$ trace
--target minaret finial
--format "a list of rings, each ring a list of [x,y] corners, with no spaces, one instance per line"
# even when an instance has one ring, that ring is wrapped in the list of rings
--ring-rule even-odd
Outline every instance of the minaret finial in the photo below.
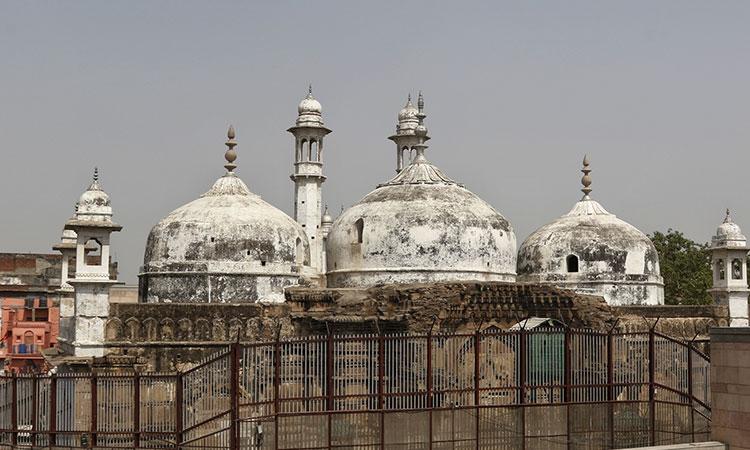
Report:
[[[99,175],[98,171],[98,167],[95,167],[94,170],[93,176],[93,180],[94,182],[98,182]]]
[[[411,93],[409,92],[407,96],[407,104],[411,103]]]
[[[227,162],[228,163],[223,166],[227,169],[228,173],[233,173],[233,170],[238,166],[233,162],[236,160],[237,156],[236,152],[233,148],[238,144],[235,140],[236,133],[232,125],[230,125],[227,132],[227,136],[228,140],[224,143],[228,148],[224,155]]]
[[[589,195],[592,190],[590,187],[592,180],[589,174],[592,170],[589,167],[589,162],[588,157],[589,156],[585,155],[583,161],[583,167],[580,171],[584,173],[584,175],[581,180],[583,187],[584,188],[580,190],[584,193],[583,199],[588,199]]]
[[[312,97],[312,85],[310,82],[308,89],[308,97]]]
[[[422,91],[420,90],[418,94],[418,109],[420,113],[422,113],[424,109],[424,101]]]
[[[732,221],[731,218],[730,214],[730,210],[728,207],[726,210],[726,214],[725,218],[723,222],[725,223],[729,223]]]

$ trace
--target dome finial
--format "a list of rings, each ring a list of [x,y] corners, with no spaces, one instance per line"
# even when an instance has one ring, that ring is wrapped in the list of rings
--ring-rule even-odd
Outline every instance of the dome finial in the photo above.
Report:
[[[589,156],[585,155],[583,161],[583,167],[580,171],[584,173],[584,175],[581,180],[582,185],[585,186],[581,190],[584,194],[583,199],[588,199],[589,195],[592,190],[590,187],[592,180],[589,174],[592,170],[589,167],[589,162],[588,157]]]
[[[724,220],[723,223],[730,223],[732,222],[730,214],[730,210],[728,207],[726,210],[726,215]]]
[[[234,162],[236,160],[237,156],[236,152],[233,148],[238,144],[235,140],[236,133],[232,125],[230,125],[227,132],[227,136],[228,140],[224,143],[228,148],[224,155],[227,162],[228,163],[223,166],[227,169],[228,173],[232,173],[237,166]]]
[[[310,83],[308,87],[308,93],[307,97],[309,98],[313,98],[312,89],[312,84]]]
[[[99,175],[98,172],[98,167],[95,166],[93,176],[93,180],[94,182],[98,182]]]

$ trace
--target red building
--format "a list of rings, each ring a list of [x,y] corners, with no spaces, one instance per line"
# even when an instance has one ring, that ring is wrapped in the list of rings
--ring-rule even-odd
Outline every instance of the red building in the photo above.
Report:
[[[2,298],[2,324],[0,328],[0,358],[5,360],[5,370],[20,373],[38,372],[46,370],[45,363],[41,353],[43,349],[56,346],[59,329],[59,308],[55,306],[44,296],[29,296],[25,298]]]

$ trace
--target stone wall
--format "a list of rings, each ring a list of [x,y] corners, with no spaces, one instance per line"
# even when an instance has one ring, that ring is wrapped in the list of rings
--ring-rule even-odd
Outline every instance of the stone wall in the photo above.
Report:
[[[215,351],[218,344],[240,340],[244,342],[285,338],[331,333],[384,333],[471,332],[492,327],[506,329],[527,317],[547,317],[556,319],[574,328],[589,328],[605,331],[615,328],[630,331],[644,331],[661,315],[656,329],[681,339],[693,339],[696,331],[707,333],[708,327],[726,323],[727,311],[719,307],[674,307],[614,308],[606,304],[601,297],[583,295],[550,286],[519,283],[440,283],[380,286],[367,289],[346,288],[330,289],[295,287],[286,289],[286,302],[281,304],[167,303],[112,304],[106,328],[106,340],[112,354],[138,357],[152,369],[170,370],[180,364],[198,360],[207,352]]]
[[[711,374],[712,418],[711,426],[712,439],[728,444],[730,450],[741,449],[750,449],[750,327],[736,328],[715,328],[711,330],[711,341],[712,351]]]

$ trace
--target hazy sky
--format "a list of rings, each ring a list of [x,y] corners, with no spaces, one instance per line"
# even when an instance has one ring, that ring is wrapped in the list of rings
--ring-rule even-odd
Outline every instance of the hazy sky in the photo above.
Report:
[[[97,164],[103,188],[110,194],[116,221],[125,227],[112,242],[123,280],[134,284],[149,230],[166,213],[204,193],[222,172],[225,132],[229,122],[237,127],[239,174],[254,192],[291,214],[293,137],[285,131],[296,119],[296,106],[310,83],[323,106],[325,124],[333,130],[326,143],[324,198],[334,212],[353,203],[394,174],[395,148],[389,140],[408,91],[424,90],[431,139],[428,158],[502,212],[514,225],[519,243],[536,228],[566,212],[580,196],[580,163],[584,152],[591,156],[594,195],[607,209],[646,232],[675,228],[700,241],[709,240],[727,207],[733,208],[736,221],[750,233],[750,205],[746,196],[750,151],[750,1],[649,1],[383,2],[196,2],[182,1],[0,2],[0,251],[49,252]]]

